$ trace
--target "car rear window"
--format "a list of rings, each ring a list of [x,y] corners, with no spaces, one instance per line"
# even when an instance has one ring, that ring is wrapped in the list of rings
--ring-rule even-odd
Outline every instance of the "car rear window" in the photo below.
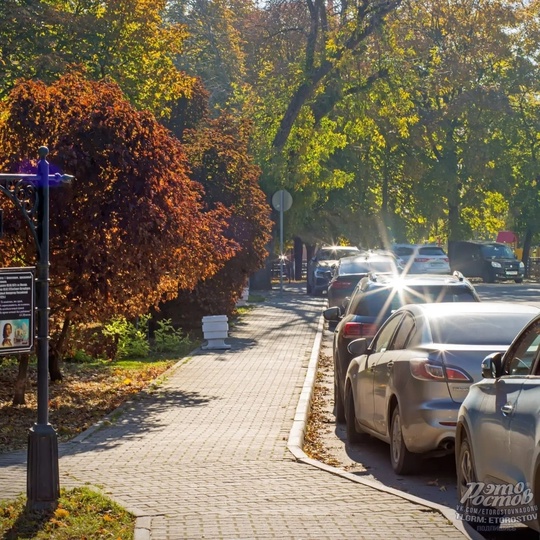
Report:
[[[438,286],[408,286],[406,290],[398,290],[393,288],[381,289],[367,292],[359,302],[356,312],[357,315],[373,317],[378,317],[382,315],[386,319],[393,311],[406,304],[424,303],[447,302],[473,302],[477,300],[473,292],[468,287],[454,286],[456,287]]]
[[[321,250],[317,255],[318,260],[337,260],[341,258],[353,255],[358,253],[358,251],[353,249],[346,250],[342,249],[337,249],[333,250]]]
[[[414,251],[412,247],[396,247],[394,251],[398,256],[402,256],[411,255],[413,252]]]
[[[341,261],[339,272],[342,274],[366,274],[370,272],[390,273],[396,271],[396,264],[392,258],[387,260],[346,260]]]
[[[444,344],[483,345],[509,345],[519,332],[532,318],[531,314],[504,313],[476,314],[461,313],[445,315],[432,319],[430,323],[433,342]]]
[[[419,254],[423,255],[442,256],[446,256],[446,254],[442,248],[431,246],[427,246],[429,247],[421,247],[419,250]]]

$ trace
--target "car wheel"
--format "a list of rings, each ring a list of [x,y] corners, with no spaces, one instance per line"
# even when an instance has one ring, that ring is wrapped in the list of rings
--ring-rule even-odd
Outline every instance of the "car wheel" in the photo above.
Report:
[[[346,391],[346,397],[345,395],[346,405],[346,409],[345,413],[346,419],[346,431],[347,439],[350,444],[360,443],[364,438],[364,434],[357,431],[356,422],[355,410],[354,405],[354,399],[352,390],[349,386]]]
[[[312,287],[310,283],[308,282],[307,281],[306,290],[307,294],[311,294],[312,292]]]
[[[334,411],[335,419],[336,423],[345,423],[346,420],[345,413],[344,401],[343,400],[342,391],[340,391],[340,387],[336,379],[336,375],[334,375]]]
[[[392,468],[398,474],[413,474],[418,467],[420,458],[418,454],[414,454],[407,449],[403,437],[400,411],[397,405],[393,411],[391,420],[390,441],[390,452]]]
[[[466,434],[464,434],[462,438],[457,457],[456,464],[457,488],[460,502],[467,491],[469,483],[477,482],[477,480],[471,448]],[[467,501],[460,503],[466,505]]]
[[[519,284],[523,282],[523,278],[519,278],[514,280],[515,282],[515,283]]]
[[[456,470],[457,484],[458,506],[459,510],[465,520],[475,529],[480,525],[486,525],[483,520],[477,521],[472,519],[468,520],[467,518],[469,515],[473,516],[482,515],[481,512],[484,507],[483,505],[473,505],[470,497],[464,498],[467,492],[469,483],[477,483],[477,477],[474,465],[474,461],[471,446],[466,433],[464,432],[458,451],[456,458]],[[496,530],[494,525],[493,530]]]

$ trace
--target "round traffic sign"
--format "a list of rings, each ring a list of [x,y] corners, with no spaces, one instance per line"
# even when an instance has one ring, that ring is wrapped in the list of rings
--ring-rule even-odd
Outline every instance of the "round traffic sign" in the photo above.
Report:
[[[279,190],[273,195],[272,200],[272,204],[275,210],[282,211],[280,210],[286,211],[290,209],[292,205],[293,200],[291,195],[288,191],[284,190]],[[280,207],[283,205],[283,208]]]

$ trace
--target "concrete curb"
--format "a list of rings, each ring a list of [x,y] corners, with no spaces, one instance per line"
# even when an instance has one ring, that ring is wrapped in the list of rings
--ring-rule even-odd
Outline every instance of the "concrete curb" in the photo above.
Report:
[[[372,481],[368,479],[362,478],[338,468],[328,465],[308,457],[303,450],[303,446],[306,426],[310,411],[318,367],[325,318],[321,315],[318,326],[316,336],[312,350],[305,380],[295,414],[287,445],[288,450],[292,453],[297,461],[317,468],[357,483],[362,484],[371,488],[394,495],[418,505],[426,507],[441,514],[459,531],[467,538],[474,540],[484,540],[484,537],[471,527],[468,523],[456,518],[456,513],[453,509]]]

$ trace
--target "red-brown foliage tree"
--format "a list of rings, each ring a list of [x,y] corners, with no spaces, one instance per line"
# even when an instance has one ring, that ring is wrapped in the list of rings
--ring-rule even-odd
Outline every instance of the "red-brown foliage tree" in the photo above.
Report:
[[[201,186],[188,177],[186,157],[180,142],[150,114],[136,111],[125,99],[117,85],[109,82],[90,82],[78,73],[72,73],[49,86],[39,82],[19,82],[0,109],[0,171],[5,172],[34,172],[38,146],[47,145],[50,151],[51,172],[58,170],[76,176],[70,188],[61,188],[51,192],[50,275],[52,350],[62,350],[62,329],[73,323],[104,321],[116,315],[131,317],[144,313],[162,301],[175,297],[179,289],[189,291],[202,279],[211,278],[239,248],[230,231],[230,211],[221,205],[203,205]],[[33,265],[35,250],[28,229],[18,212],[5,206],[5,238],[1,241],[0,265]]]
[[[204,201],[209,212],[223,205],[230,210],[225,235],[239,244],[240,248],[216,274],[203,278],[193,290],[181,289],[178,298],[162,306],[162,312],[183,325],[200,322],[202,316],[216,314],[231,314],[249,275],[263,267],[267,255],[266,246],[271,234],[272,223],[270,219],[271,210],[259,185],[260,169],[253,163],[248,153],[249,125],[245,122],[236,120],[230,115],[225,114],[194,130],[187,131],[184,137],[185,147],[191,169],[191,178],[203,185],[205,192]],[[189,314],[189,319],[181,318],[185,314]]]

